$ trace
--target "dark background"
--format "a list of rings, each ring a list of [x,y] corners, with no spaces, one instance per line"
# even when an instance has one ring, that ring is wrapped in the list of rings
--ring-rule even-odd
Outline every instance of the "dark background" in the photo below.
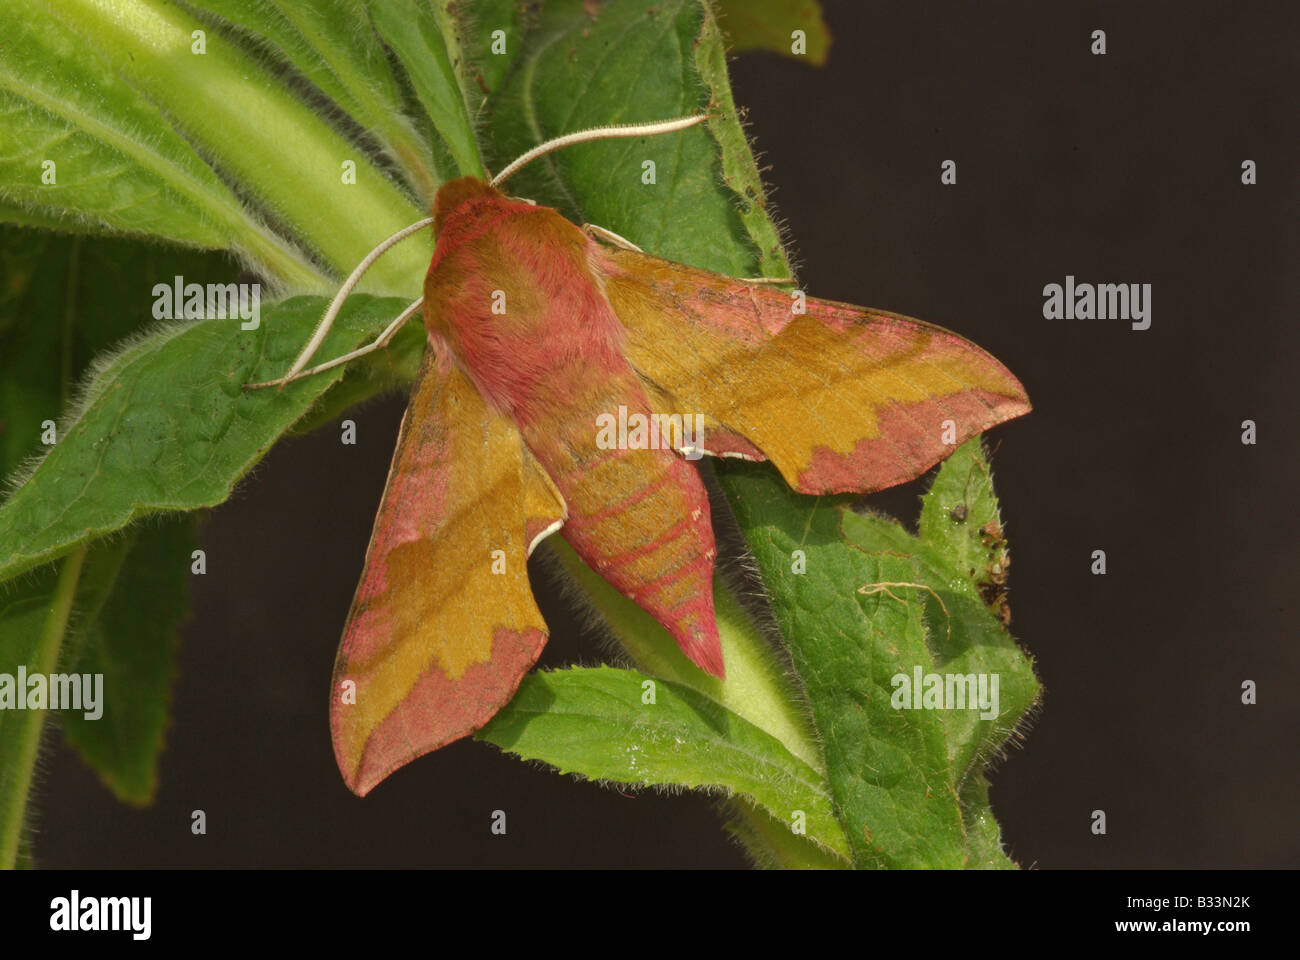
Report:
[[[1026,741],[994,769],[992,799],[1010,854],[1025,866],[1279,867],[1300,865],[1296,736],[1300,729],[1294,590],[1299,535],[1295,438],[1297,206],[1297,21],[1292,4],[918,4],[826,2],[835,46],[822,71],[762,53],[740,57],[732,74],[805,287],[815,295],[895,310],[950,327],[981,343],[1024,380],[1036,409],[1029,417],[991,432],[996,480],[1012,551],[1012,630],[1036,661],[1046,692]],[[329,747],[326,698],[337,640],[355,587],[405,398],[393,397],[356,410],[359,445],[341,446],[336,427],[279,446],[202,529],[209,574],[194,581],[192,619],[182,632],[174,717],[154,808],[121,807],[56,737],[48,737],[37,804],[37,862],[46,866],[199,865],[548,865],[743,866],[706,797],[623,794],[524,764],[487,745],[464,741],[415,762],[361,801],[343,787]],[[1070,274],[1083,282],[1152,283],[1153,324],[1143,333],[1121,320],[1044,320],[1042,287]],[[575,624],[542,571],[534,576],[553,634],[542,665],[596,661],[601,640]],[[914,484],[873,500],[911,521],[922,485]],[[489,834],[490,810],[508,811],[508,836]],[[1090,811],[1107,811],[1109,835],[1090,834]],[[189,814],[207,811],[208,836],[191,836]],[[1089,574],[1092,550],[1107,551],[1109,574]],[[1244,679],[1259,683],[1258,706],[1239,703]],[[1107,30],[1108,54],[1088,53],[1094,28]],[[1256,160],[1259,185],[1240,184],[1242,160]],[[1240,444],[1242,420],[1258,422],[1258,445]],[[940,163],[957,161],[957,186],[940,185]]]

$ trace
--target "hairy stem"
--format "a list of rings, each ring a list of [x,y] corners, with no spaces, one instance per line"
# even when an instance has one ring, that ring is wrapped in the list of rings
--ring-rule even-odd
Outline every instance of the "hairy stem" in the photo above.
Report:
[[[26,806],[45,717],[46,710],[15,711],[9,722],[17,728],[13,735],[20,741],[18,757],[7,794],[0,797],[0,869],[13,869],[17,861]],[[36,674],[49,675],[57,666],[86,552],[86,546],[81,546],[64,559],[36,652],[33,667]],[[17,696],[25,696],[25,691],[19,690]]]

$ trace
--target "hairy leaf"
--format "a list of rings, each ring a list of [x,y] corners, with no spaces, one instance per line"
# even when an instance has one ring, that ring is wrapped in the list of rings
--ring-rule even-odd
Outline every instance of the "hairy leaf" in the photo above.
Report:
[[[843,857],[848,854],[821,775],[788,752],[777,740],[700,693],[628,670],[601,668],[572,668],[526,677],[515,699],[475,736],[525,758],[542,760],[564,772],[636,786],[665,784],[716,789],[749,797],[782,823],[806,822],[807,835]]]
[[[860,866],[916,866],[1009,865],[997,844],[996,824],[988,808],[981,765],[1000,749],[1037,698],[1038,686],[1030,662],[986,606],[947,529],[931,525],[915,538],[892,519],[850,511],[847,500],[796,496],[767,467],[730,467],[722,481],[737,506],[737,518],[755,555],[824,740],[828,773],[841,818]],[[892,702],[901,676],[912,680],[918,667],[923,675],[997,678],[997,711],[947,705],[944,709],[900,709]],[[996,508],[987,467],[977,440],[963,446],[941,466],[925,504],[935,517],[955,489],[965,489],[970,505],[964,522]]]
[[[55,558],[71,548],[110,533],[151,512],[191,510],[223,503],[233,486],[325,391],[342,377],[342,367],[277,390],[244,391],[245,383],[269,379],[285,371],[326,306],[322,298],[300,297],[264,308],[257,330],[242,330],[240,318],[173,323],[137,340],[99,364],[81,400],[59,429],[59,441],[0,509],[0,582]],[[403,306],[402,302],[360,296],[350,301],[321,351],[322,359],[351,349],[383,327]],[[349,369],[349,376],[365,376],[363,365]]]
[[[440,11],[440,4],[409,0],[368,0],[368,9],[377,29],[403,66],[419,100],[439,136],[447,146],[456,167],[442,179],[449,179],[453,176],[482,176],[483,172],[464,92],[447,46],[456,40],[445,18],[435,18],[435,11]],[[441,33],[439,19],[443,19]]]
[[[743,145],[723,67],[724,54],[715,25],[698,4],[681,0],[657,4],[619,0],[603,5],[593,18],[580,0],[547,4],[527,34],[511,75],[489,101],[490,159],[496,169],[543,140],[587,127],[655,121],[697,114],[714,105],[722,115],[716,122],[668,136],[593,142],[553,153],[520,172],[510,184],[511,191],[558,208],[576,223],[590,222],[614,230],[655,255],[735,276],[755,276],[760,265],[760,250],[748,235],[733,191],[717,179],[718,135],[735,145]]]
[[[173,674],[176,632],[187,611],[186,599],[194,539],[194,517],[182,516],[136,526],[123,539],[102,541],[91,551],[83,581],[91,581],[100,553],[112,558],[93,603],[87,603],[87,584],[83,584],[73,656],[64,657],[64,670],[84,676],[103,675],[101,714],[89,719],[84,711],[64,713],[62,720],[66,738],[120,800],[136,804],[151,803],[158,785],[158,760],[163,748]]]

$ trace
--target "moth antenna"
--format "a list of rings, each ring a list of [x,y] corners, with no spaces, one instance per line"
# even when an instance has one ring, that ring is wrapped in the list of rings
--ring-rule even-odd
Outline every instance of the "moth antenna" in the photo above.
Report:
[[[343,304],[369,267],[384,253],[397,243],[433,223],[434,217],[427,217],[395,233],[381,242],[361,260],[337,292],[318,324],[309,340],[284,376],[277,381],[281,386],[293,379],[308,363],[327,335]]]
[[[709,113],[669,120],[643,124],[609,125],[569,133],[545,142],[525,152],[490,180],[492,186],[497,186],[518,170],[530,162],[553,151],[576,144],[603,139],[630,138],[663,134],[686,129],[712,117]]]

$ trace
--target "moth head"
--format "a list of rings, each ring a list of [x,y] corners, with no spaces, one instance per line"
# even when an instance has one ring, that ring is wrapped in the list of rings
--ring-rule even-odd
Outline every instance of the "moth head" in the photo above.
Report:
[[[476,199],[488,197],[500,199],[504,196],[493,186],[476,177],[468,176],[448,181],[441,186],[436,195],[432,209],[435,235],[441,235],[445,224],[449,216],[463,205]]]

